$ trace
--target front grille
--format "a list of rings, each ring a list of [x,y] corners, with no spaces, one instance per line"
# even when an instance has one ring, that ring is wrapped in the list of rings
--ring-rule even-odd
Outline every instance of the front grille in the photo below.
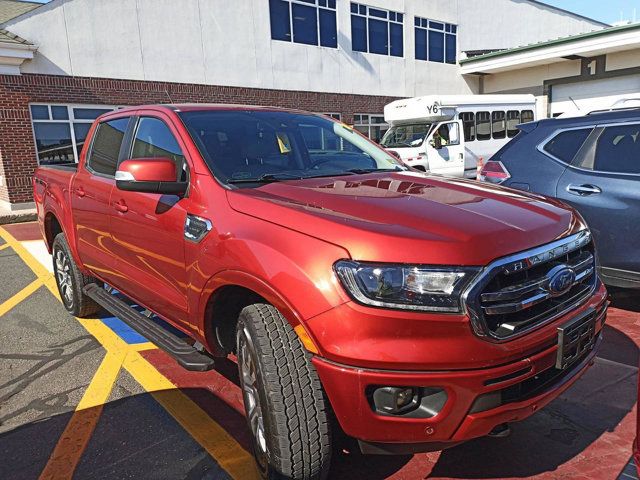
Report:
[[[597,277],[595,266],[595,253],[589,231],[583,231],[579,233],[544,246],[501,259],[491,264],[474,284],[466,296],[469,310],[476,333],[499,340],[505,340],[519,335],[551,320],[583,302],[594,290]]]

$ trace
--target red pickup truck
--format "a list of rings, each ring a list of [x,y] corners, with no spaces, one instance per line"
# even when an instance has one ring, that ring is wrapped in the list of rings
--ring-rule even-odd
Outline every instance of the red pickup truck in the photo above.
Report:
[[[91,128],[77,166],[40,167],[34,177],[34,191],[42,233],[53,258],[56,278],[66,309],[76,316],[94,315],[101,306],[119,316],[191,370],[211,369],[216,356],[235,354],[257,461],[264,478],[325,478],[331,457],[332,430],[340,428],[358,441],[363,453],[402,453],[438,449],[481,436],[507,434],[509,423],[526,418],[566,390],[593,362],[606,316],[606,290],[595,273],[596,257],[590,232],[578,213],[559,202],[523,192],[415,171],[350,127],[323,116],[295,110],[223,105],[167,105],[126,108],[100,117]],[[186,334],[188,341],[163,329],[130,306],[134,301]]]

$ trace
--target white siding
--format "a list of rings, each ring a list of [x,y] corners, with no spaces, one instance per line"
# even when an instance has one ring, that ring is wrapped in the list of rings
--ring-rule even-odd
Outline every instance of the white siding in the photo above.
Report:
[[[478,80],[474,77],[463,78],[457,65],[440,64],[415,60],[413,22],[415,15],[459,25],[458,44],[463,49],[506,47],[533,39],[539,40],[595,28],[593,24],[546,8],[532,7],[528,2],[509,0],[362,0],[361,3],[404,13],[404,58],[355,52],[351,50],[350,1],[338,0],[338,49],[310,46],[271,40],[268,0],[54,0],[48,4],[7,24],[6,28],[39,46],[35,60],[23,64],[22,72],[177,82],[309,91],[404,96],[431,94],[465,94],[478,92]],[[509,31],[502,30],[502,25],[509,25]],[[509,44],[495,42],[508,39]]]

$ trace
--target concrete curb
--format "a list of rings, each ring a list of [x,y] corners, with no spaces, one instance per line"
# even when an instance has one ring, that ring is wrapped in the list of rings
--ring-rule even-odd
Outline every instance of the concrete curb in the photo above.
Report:
[[[34,212],[23,212],[25,213],[17,212],[11,213],[0,213],[0,225],[9,224],[28,222],[37,220],[37,214]]]

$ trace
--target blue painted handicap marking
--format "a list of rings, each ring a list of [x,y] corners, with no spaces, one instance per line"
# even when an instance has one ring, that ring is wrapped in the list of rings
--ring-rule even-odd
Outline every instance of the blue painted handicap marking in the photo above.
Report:
[[[124,341],[128,344],[138,344],[147,342],[148,340],[143,336],[123,322],[123,321],[116,317],[109,317],[101,318],[101,321],[106,325]]]

